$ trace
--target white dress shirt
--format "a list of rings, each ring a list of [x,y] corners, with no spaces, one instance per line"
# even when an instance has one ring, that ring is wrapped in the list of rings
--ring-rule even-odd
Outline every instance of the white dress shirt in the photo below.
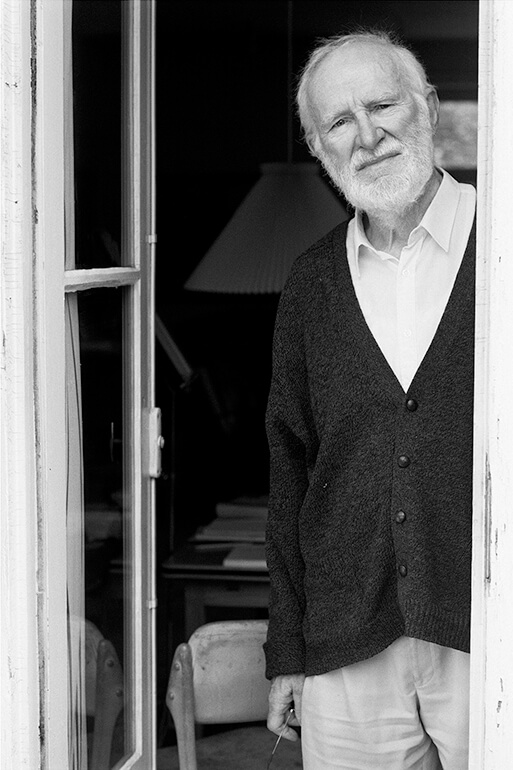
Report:
[[[365,235],[360,211],[350,222],[347,235],[347,254],[355,292],[365,319],[380,348],[404,390],[407,390],[435,334],[448,300],[467,244],[475,213],[476,191],[471,185],[459,183],[446,172],[442,170],[443,178],[437,192],[419,225],[411,232],[408,242],[398,258],[374,248]]]

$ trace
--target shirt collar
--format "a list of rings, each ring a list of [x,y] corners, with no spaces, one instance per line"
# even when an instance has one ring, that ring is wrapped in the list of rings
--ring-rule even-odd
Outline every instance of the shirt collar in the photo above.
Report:
[[[422,229],[430,235],[446,253],[448,253],[460,195],[458,182],[443,169],[439,169],[442,174],[442,181],[432,201],[419,224],[412,232],[414,233]],[[354,255],[356,271],[359,275],[359,267],[360,247],[364,247],[372,251],[383,259],[387,257],[373,247],[366,236],[362,219],[362,212],[357,209],[355,213],[354,244]]]
[[[449,252],[452,233],[456,217],[459,202],[460,192],[459,185],[457,181],[445,171],[441,169],[442,175],[442,181],[438,189],[419,226],[424,228],[446,253]]]

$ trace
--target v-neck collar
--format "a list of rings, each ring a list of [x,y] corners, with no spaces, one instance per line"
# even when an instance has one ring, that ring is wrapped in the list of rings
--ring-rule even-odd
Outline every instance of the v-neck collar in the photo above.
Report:
[[[333,313],[339,320],[339,330],[342,335],[352,334],[356,345],[365,353],[370,375],[377,388],[382,392],[384,387],[390,398],[396,400],[414,392],[419,380],[427,375],[433,368],[435,376],[440,360],[447,360],[446,354],[468,312],[473,312],[475,276],[475,220],[474,220],[467,246],[448,301],[430,345],[406,392],[400,383],[366,322],[355,292],[347,259],[346,243],[348,220],[332,233],[333,262],[334,270],[333,280],[339,291],[330,292]]]

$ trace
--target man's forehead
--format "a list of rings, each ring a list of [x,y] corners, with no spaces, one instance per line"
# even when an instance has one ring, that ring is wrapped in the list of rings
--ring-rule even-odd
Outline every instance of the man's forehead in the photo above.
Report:
[[[338,93],[346,91],[355,93],[359,91],[363,92],[374,86],[394,90],[401,89],[404,84],[404,77],[399,68],[397,59],[393,54],[389,46],[368,42],[356,42],[347,44],[328,53],[318,66],[312,77],[310,89],[310,96],[315,102],[317,96],[323,100],[334,88]]]

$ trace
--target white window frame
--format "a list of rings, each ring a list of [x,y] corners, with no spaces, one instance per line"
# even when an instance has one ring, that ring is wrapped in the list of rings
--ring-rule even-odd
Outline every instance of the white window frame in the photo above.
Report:
[[[64,293],[95,286],[126,286],[135,312],[144,306],[153,318],[152,287],[140,265],[144,261],[154,273],[155,238],[153,172],[154,158],[141,158],[141,132],[149,139],[154,130],[153,92],[145,85],[129,93],[130,190],[131,226],[125,237],[135,267],[103,270],[65,271],[65,215],[66,163],[65,140],[65,47],[70,45],[71,0],[0,0],[0,109],[1,131],[0,217],[2,224],[0,267],[0,431],[0,753],[1,770],[50,770],[67,767],[68,687],[66,592],[66,457]],[[146,515],[132,533],[132,541],[145,543],[143,553],[132,552],[133,614],[142,630],[136,641],[132,676],[138,719],[132,730],[136,753],[122,767],[146,770],[155,766],[155,709],[154,640],[156,604],[153,555],[154,521],[150,512],[154,494],[150,463],[155,454],[149,429],[153,407],[153,391],[141,378],[140,357],[144,354],[146,369],[153,372],[153,322],[147,328],[130,330],[134,360],[131,386],[138,400],[132,437],[139,468],[132,479],[132,499],[147,501]],[[136,80],[154,58],[153,37],[148,50],[140,45],[143,30],[151,28],[154,9],[152,0],[129,0],[131,45],[128,66]],[[143,212],[143,201],[152,202]]]
[[[475,407],[474,538],[471,657],[471,709],[469,770],[504,770],[512,765],[513,757],[513,518],[511,510],[513,499],[513,267],[511,228],[511,179],[513,172],[513,142],[511,136],[513,121],[513,3],[508,0],[480,0],[479,45],[478,196],[477,229],[478,236]]]
[[[1,646],[0,683],[0,766],[5,769],[67,767],[67,747],[61,736],[66,735],[67,713],[65,582],[65,471],[64,356],[57,353],[64,350],[64,327],[58,309],[63,308],[62,269],[64,262],[64,220],[63,113],[62,72],[64,31],[63,3],[22,2],[2,0],[0,7],[1,40],[0,61],[1,75],[2,171],[0,175],[2,236],[0,287],[2,341],[0,422],[2,439],[0,447],[1,484],[0,535],[1,561],[0,607]]]

